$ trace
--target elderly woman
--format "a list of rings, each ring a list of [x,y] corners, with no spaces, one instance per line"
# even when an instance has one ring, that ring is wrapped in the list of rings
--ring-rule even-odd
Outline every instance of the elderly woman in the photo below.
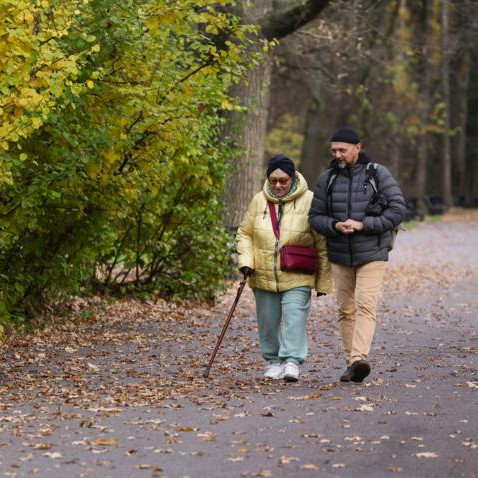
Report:
[[[306,325],[311,303],[311,289],[315,288],[318,296],[330,293],[332,286],[331,271],[327,256],[325,239],[310,228],[308,217],[313,195],[308,189],[305,179],[295,168],[294,163],[285,155],[277,155],[269,160],[266,180],[262,191],[254,196],[237,234],[237,247],[239,254],[239,268],[253,290],[256,302],[256,310],[262,356],[268,363],[265,373],[265,378],[278,379],[293,382],[299,379],[299,365],[303,363],[307,356],[307,342]],[[317,271],[287,270],[281,262],[280,250],[285,245],[302,246],[318,253],[318,257],[312,260]]]

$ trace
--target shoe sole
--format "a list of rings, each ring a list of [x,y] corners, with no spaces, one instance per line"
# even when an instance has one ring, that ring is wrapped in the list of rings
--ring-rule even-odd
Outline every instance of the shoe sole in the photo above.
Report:
[[[298,377],[293,376],[289,375],[284,375],[283,379],[284,379],[285,382],[296,382],[298,381]]]
[[[351,370],[351,374],[350,381],[356,382],[357,383],[361,383],[364,379],[366,377],[370,374],[371,369],[369,364],[367,363],[360,363],[355,366],[352,363]]]

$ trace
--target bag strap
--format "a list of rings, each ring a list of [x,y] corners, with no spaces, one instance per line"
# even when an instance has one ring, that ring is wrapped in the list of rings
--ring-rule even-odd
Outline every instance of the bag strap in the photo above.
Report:
[[[332,187],[333,186],[338,175],[337,171],[336,171],[332,169],[329,174],[327,181],[326,192],[327,195],[329,195]]]
[[[379,192],[378,191],[378,180],[377,167],[377,163],[368,163],[366,167],[366,176],[368,181],[371,185],[375,193]]]
[[[277,216],[274,203],[272,201],[268,201],[268,205],[273,229],[276,239],[279,240],[280,234],[280,230],[279,228]]]

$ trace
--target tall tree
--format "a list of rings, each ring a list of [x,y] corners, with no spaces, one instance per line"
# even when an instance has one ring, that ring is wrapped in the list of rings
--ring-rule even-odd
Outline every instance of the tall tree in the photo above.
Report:
[[[416,170],[415,179],[415,196],[421,200],[426,195],[427,177],[427,160],[429,156],[430,142],[430,136],[428,130],[430,108],[431,96],[431,70],[432,66],[429,60],[432,50],[432,31],[431,24],[432,18],[431,0],[423,0],[422,5],[422,14],[420,20],[421,29],[419,65],[421,74],[419,83],[420,87],[420,132],[418,137]]]
[[[452,166],[451,153],[450,128],[450,60],[449,15],[449,0],[441,0],[441,42],[442,56],[441,71],[442,93],[444,120],[442,137],[443,141],[442,160],[442,167],[443,171],[442,182],[442,187],[443,199],[446,206],[451,206],[453,201],[452,198],[452,189],[451,170]]]
[[[265,148],[265,135],[267,127],[268,102],[269,98],[271,62],[270,54],[266,53],[262,64],[250,72],[244,82],[236,91],[240,103],[247,106],[249,112],[246,122],[238,120],[237,115],[232,115],[229,119],[229,124],[226,130],[227,135],[225,139],[232,139],[238,146],[240,152],[234,165],[234,171],[225,192],[226,211],[225,216],[225,225],[232,228],[237,227],[246,212],[250,200],[255,192],[259,189],[262,182],[263,170],[263,156]],[[245,23],[254,23],[260,26],[259,33],[260,37],[266,40],[280,39],[292,33],[317,17],[331,0],[309,0],[296,2],[290,6],[290,2],[280,2],[269,0],[255,0],[249,5],[240,7],[242,16]]]

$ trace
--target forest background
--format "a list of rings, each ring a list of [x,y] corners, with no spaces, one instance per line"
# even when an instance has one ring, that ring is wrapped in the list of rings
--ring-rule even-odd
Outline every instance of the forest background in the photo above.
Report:
[[[237,3],[227,0],[123,0],[1,0],[0,9],[0,321],[3,326],[31,324],[76,294],[94,294],[209,298],[222,289],[232,266],[229,261],[233,234],[253,194],[261,188],[266,158],[280,152],[292,157],[312,188],[317,176],[328,164],[327,141],[335,127],[347,124],[356,127],[371,158],[391,168],[406,195],[424,208],[426,197],[440,196],[445,206],[478,206],[478,89],[477,66],[478,5],[472,0],[311,1],[261,0]]]

